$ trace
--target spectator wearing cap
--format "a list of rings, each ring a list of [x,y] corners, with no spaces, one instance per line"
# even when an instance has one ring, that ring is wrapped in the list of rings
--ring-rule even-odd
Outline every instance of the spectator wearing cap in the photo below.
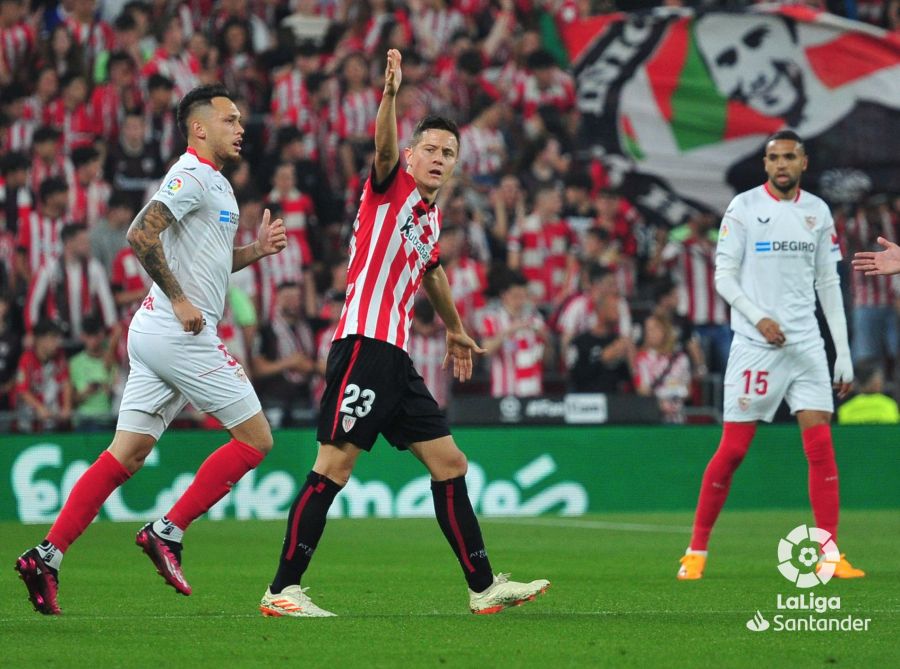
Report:
[[[32,135],[31,168],[31,180],[29,185],[33,193],[38,193],[45,180],[51,177],[60,177],[66,180],[71,169],[71,165],[67,159],[61,143],[62,133],[53,126],[43,125],[38,127]]]
[[[86,76],[79,72],[71,72],[63,77],[60,83],[61,93],[60,97],[49,104],[44,110],[43,123],[62,130],[62,142],[64,149],[67,154],[76,148],[90,144],[93,140],[93,124],[88,105],[88,86]]]
[[[91,315],[99,316],[107,328],[113,328],[117,322],[117,315],[108,277],[99,261],[90,256],[90,239],[85,225],[67,224],[61,232],[63,248],[61,256],[42,265],[29,291],[25,314],[26,330],[30,332],[41,319],[49,319],[58,323],[65,338],[64,345],[70,350],[79,346],[85,318]]]
[[[62,251],[61,231],[69,221],[66,216],[68,201],[68,187],[64,178],[52,177],[44,180],[39,189],[38,204],[37,210],[31,212],[18,228],[16,241],[17,261],[17,273],[26,286],[43,264],[52,262]]]
[[[114,51],[106,58],[108,77],[106,82],[95,86],[91,95],[89,107],[93,133],[102,138],[108,143],[112,143],[116,139],[125,110],[138,107],[141,102],[141,94],[136,82],[136,67],[133,58],[123,51]]]
[[[108,339],[108,332],[102,321],[95,316],[88,316],[84,321],[80,338],[84,349],[69,359],[69,369],[73,394],[74,420],[76,428],[80,430],[100,429],[111,425],[113,407],[112,398],[118,375],[113,349]]]
[[[270,321],[260,327],[252,358],[252,368],[261,403],[274,424],[284,427],[297,424],[299,410],[311,410],[311,377],[315,369],[315,347],[313,334],[303,314],[302,290],[300,284],[289,282],[277,286],[276,308]]]
[[[28,187],[28,170],[30,162],[26,155],[20,152],[9,152],[0,157],[0,232],[9,234],[14,236],[17,232],[20,222],[27,218],[33,206],[31,191]]]
[[[33,346],[23,352],[18,364],[14,394],[17,417],[17,426],[20,431],[27,432],[57,429],[66,425],[72,415],[72,392],[68,364],[61,347],[62,340],[60,327],[51,321],[43,320],[36,324],[33,331]]]
[[[105,216],[112,189],[102,178],[102,167],[100,153],[92,146],[84,146],[73,150],[71,156],[74,171],[69,190],[69,217],[72,222],[83,224],[90,228],[96,225],[100,219]]]
[[[89,230],[92,256],[98,260],[108,275],[112,276],[114,260],[121,250],[129,246],[126,240],[127,230],[136,213],[133,207],[131,198],[121,193],[115,192],[109,197],[107,211]]]
[[[183,152],[186,143],[177,128],[176,107],[174,96],[174,84],[171,79],[159,74],[152,74],[147,81],[147,102],[144,108],[145,135],[149,144],[158,148],[160,159],[165,165],[175,156]]]
[[[25,86],[19,83],[12,83],[0,91],[0,109],[4,117],[5,126],[0,137],[0,152],[19,151],[27,151],[31,145],[33,133],[37,125],[36,121],[26,117],[26,103],[28,96]]]
[[[163,175],[164,169],[156,147],[146,139],[146,127],[142,113],[138,110],[130,110],[125,114],[118,142],[111,146],[104,170],[106,178],[114,190],[124,193],[131,198],[133,207],[137,212],[143,205],[146,193],[152,187],[156,186]]]

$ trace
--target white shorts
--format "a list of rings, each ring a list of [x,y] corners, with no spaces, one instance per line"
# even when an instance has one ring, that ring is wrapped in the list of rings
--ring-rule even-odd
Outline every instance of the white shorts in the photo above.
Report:
[[[724,380],[724,421],[735,422],[761,420],[771,422],[782,400],[786,400],[793,415],[801,410],[834,411],[832,385],[822,338],[777,348],[760,344],[740,335],[735,335],[731,347]]]
[[[260,402],[242,367],[229,353],[212,328],[207,328],[196,335],[186,332],[171,334],[151,334],[129,330],[127,344],[130,368],[120,408],[117,429],[152,435],[157,439],[189,401],[199,411],[211,414],[229,429],[247,420],[261,410]]]

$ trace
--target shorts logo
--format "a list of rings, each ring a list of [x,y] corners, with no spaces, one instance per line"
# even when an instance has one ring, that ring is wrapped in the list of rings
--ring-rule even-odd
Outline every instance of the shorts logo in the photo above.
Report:
[[[173,195],[183,188],[184,181],[179,177],[173,177],[168,181],[163,190]]]
[[[749,409],[751,402],[751,398],[749,397],[743,396],[738,398],[738,405],[740,410],[745,412]]]
[[[356,417],[346,415],[342,417],[342,427],[345,433],[351,431],[354,426],[356,421]]]

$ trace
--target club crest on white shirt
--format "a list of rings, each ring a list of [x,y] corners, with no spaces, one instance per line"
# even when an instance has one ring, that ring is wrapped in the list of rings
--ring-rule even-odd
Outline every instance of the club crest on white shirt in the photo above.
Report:
[[[805,216],[804,218],[805,224],[808,230],[813,230],[816,225],[816,216]]]

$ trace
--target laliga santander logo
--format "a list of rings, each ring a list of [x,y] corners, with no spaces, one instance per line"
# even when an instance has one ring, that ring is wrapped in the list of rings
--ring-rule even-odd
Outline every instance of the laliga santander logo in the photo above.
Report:
[[[778,569],[785,578],[792,582],[799,588],[809,588],[826,584],[831,580],[840,557],[839,551],[829,532],[819,528],[800,525],[789,532],[787,536],[780,540],[778,546]],[[823,560],[819,560],[820,551],[823,555]]]

